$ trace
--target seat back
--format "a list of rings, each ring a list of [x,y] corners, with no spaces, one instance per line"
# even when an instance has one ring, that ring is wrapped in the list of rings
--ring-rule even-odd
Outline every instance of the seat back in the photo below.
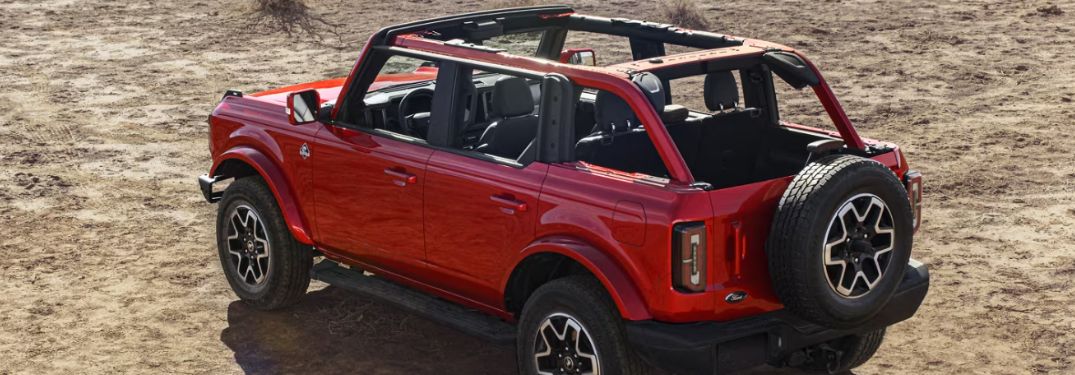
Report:
[[[632,108],[621,98],[608,92],[601,91],[597,93],[594,105],[594,115],[597,132],[580,140],[576,145],[576,156],[578,160],[601,166],[628,172],[641,173],[662,177],[668,174],[663,161]],[[633,80],[647,96],[654,107],[663,109],[665,105],[665,94],[660,79],[649,73],[642,73]]]
[[[730,110],[735,110],[739,108],[739,89],[732,71],[720,71],[708,73],[705,78],[704,85],[704,94],[705,104],[708,109],[713,112],[722,112]]]
[[[723,71],[707,73],[704,85],[704,96],[706,108],[714,113],[707,116],[690,118],[682,125],[672,125],[668,127],[696,180],[708,182],[717,187],[733,186],[752,179],[764,141],[765,119],[761,118],[761,112],[755,108],[742,108],[740,104],[739,88],[732,71]]]
[[[516,77],[505,77],[500,79],[495,83],[492,95],[492,111],[495,116],[499,116],[500,120],[494,122],[487,127],[481,136],[476,151],[513,159],[517,159],[527,146],[536,136],[539,123],[538,117],[534,113],[534,101],[529,84],[524,79]]]

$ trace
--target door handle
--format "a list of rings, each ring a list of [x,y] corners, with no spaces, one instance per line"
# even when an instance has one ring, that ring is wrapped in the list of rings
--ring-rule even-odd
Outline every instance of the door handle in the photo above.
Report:
[[[514,197],[510,195],[493,195],[489,198],[498,205],[506,214],[513,214],[517,212],[525,212],[529,209],[527,203],[519,200],[514,199]]]
[[[413,184],[417,183],[417,177],[416,175],[405,172],[398,169],[389,168],[384,170],[384,173],[394,178],[394,183],[399,186],[405,186],[409,184]]]

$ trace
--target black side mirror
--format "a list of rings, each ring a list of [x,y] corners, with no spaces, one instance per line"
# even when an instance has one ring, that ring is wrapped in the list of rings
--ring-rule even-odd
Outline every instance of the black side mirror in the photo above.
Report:
[[[764,54],[762,58],[778,76],[790,85],[797,89],[801,89],[808,86],[815,86],[819,84],[820,80],[813,70],[797,55],[793,53],[781,51],[775,51]]]
[[[289,122],[293,125],[301,125],[318,121],[318,111],[320,104],[320,98],[317,91],[311,89],[302,91],[290,93],[287,97],[287,110]]]

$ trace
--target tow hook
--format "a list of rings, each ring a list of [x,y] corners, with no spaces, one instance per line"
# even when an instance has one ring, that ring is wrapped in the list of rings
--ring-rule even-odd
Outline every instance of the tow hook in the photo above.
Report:
[[[819,359],[824,361],[828,374],[835,374],[840,367],[843,352],[833,348],[827,344],[822,344],[817,347],[815,355],[815,360]]]
[[[835,374],[840,367],[843,352],[834,348],[827,344],[821,344],[816,346],[803,349],[793,353],[787,358],[785,365],[797,367],[807,364],[824,364],[826,371],[830,374]]]

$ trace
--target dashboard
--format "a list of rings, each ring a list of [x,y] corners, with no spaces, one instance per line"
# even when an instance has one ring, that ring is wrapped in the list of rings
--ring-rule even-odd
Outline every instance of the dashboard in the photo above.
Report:
[[[364,124],[375,129],[381,129],[424,139],[425,135],[423,131],[417,130],[405,123],[407,116],[431,111],[434,91],[436,87],[435,81],[425,81],[394,86],[369,93],[365,98]],[[464,119],[466,125],[463,134],[463,147],[476,145],[485,129],[490,124],[498,119],[492,106],[493,89],[496,81],[506,75],[492,73],[479,73],[474,77],[471,93],[466,95]],[[531,89],[531,94],[535,103],[539,103],[540,91],[540,80],[529,80]],[[406,98],[407,103],[403,103]]]

